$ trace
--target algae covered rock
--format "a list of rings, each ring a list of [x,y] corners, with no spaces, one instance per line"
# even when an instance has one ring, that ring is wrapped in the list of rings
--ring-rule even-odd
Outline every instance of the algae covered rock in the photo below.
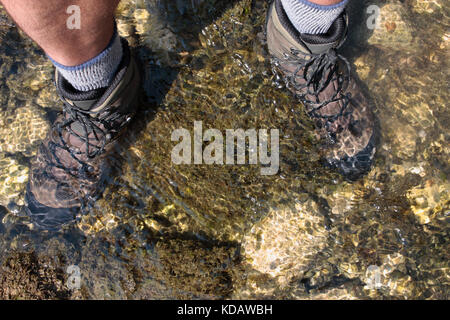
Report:
[[[0,299],[4,300],[37,299],[67,299],[71,297],[71,293],[67,288],[65,284],[67,279],[63,270],[54,263],[51,259],[39,256],[34,253],[19,253],[11,253],[0,266]]]
[[[213,245],[193,240],[179,240],[161,241],[157,243],[155,248],[162,268],[156,273],[168,286],[181,292],[190,292],[201,297],[207,297],[218,296],[224,298],[229,296],[232,291],[232,287],[231,274],[228,268],[232,266],[234,260],[236,248],[230,245],[222,244]]]

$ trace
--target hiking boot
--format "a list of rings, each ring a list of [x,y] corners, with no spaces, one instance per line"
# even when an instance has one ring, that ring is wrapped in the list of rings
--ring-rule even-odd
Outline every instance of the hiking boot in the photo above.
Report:
[[[347,31],[347,17],[345,12],[337,18],[326,34],[315,35],[299,33],[289,20],[283,8],[280,0],[275,0],[269,9],[267,21],[267,39],[269,52],[272,56],[275,69],[280,72],[287,86],[304,105],[307,113],[314,121],[318,135],[325,143],[324,156],[327,164],[339,170],[347,179],[356,180],[370,169],[375,154],[374,123],[373,116],[366,98],[352,75],[349,62],[335,51],[345,42]]]
[[[136,103],[140,82],[139,70],[126,41],[122,40],[124,55],[114,79],[109,87],[88,92],[80,92],[76,90],[56,71],[55,81],[58,92],[64,104],[62,113],[56,120],[46,138],[39,148],[38,153],[31,166],[30,177],[26,194],[27,212],[36,228],[49,230],[58,230],[62,225],[72,222],[84,206],[99,196],[101,186],[108,169],[107,156],[113,153],[116,140],[127,127],[136,110]]]

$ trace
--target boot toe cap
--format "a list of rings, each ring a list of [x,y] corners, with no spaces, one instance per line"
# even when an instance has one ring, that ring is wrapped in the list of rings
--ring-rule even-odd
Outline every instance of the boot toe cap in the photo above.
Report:
[[[376,149],[376,145],[374,136],[373,135],[364,149],[363,149],[355,155],[350,157],[347,156],[343,158],[338,160],[334,159],[330,160],[327,160],[327,164],[332,167],[337,169],[347,180],[354,181],[359,179],[363,176],[369,172],[372,166]]]

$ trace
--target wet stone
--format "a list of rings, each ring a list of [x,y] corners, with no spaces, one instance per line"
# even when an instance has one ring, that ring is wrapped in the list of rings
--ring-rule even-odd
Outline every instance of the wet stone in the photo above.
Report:
[[[294,208],[286,208],[274,209],[251,229],[249,233],[244,236],[242,246],[244,261],[250,265],[253,269],[277,279],[280,285],[287,285],[294,274],[299,275],[307,270],[311,261],[316,253],[325,247],[327,238],[327,231],[325,225],[325,219],[320,213],[316,202],[309,200],[304,203],[297,203]]]
[[[66,275],[63,270],[59,267],[49,258],[39,256],[34,253],[24,253],[16,252],[8,256],[0,266],[0,299],[4,300],[41,299],[67,299],[71,297],[71,293],[66,286]]]
[[[0,152],[7,153],[19,153],[19,152],[28,157],[32,156],[37,152],[37,148],[46,135],[50,127],[44,112],[38,108],[30,105],[12,110],[3,114],[0,120],[0,134],[2,138],[2,141],[0,145]]]
[[[0,204],[6,207],[10,204],[11,201],[16,201],[20,204],[24,203],[23,202],[23,197],[26,186],[28,180],[28,176],[29,168],[21,164],[13,158],[0,155],[0,170],[4,173],[8,172],[8,175],[4,175],[0,176]]]
[[[379,16],[372,34],[368,40],[369,44],[381,47],[386,50],[411,50],[412,46],[416,44],[413,43],[413,30],[405,19],[407,12],[403,4],[399,1],[389,1],[384,6],[381,2],[381,7],[379,12]]]

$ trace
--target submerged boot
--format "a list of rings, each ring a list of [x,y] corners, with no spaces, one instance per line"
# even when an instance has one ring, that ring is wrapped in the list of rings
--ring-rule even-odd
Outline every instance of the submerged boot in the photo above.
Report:
[[[360,177],[370,169],[375,154],[374,131],[374,120],[366,97],[353,78],[348,61],[336,52],[345,39],[347,31],[347,18],[345,12],[337,18],[327,33],[318,35],[300,34],[290,22],[283,8],[280,0],[275,0],[270,7],[267,22],[267,37],[268,47],[276,68],[282,74],[287,86],[305,106],[307,113],[314,121],[319,135],[326,143],[324,158],[328,164],[337,169],[348,179],[354,180]]]
[[[136,111],[136,103],[140,81],[140,77],[138,68],[126,41],[122,40],[124,52],[123,58],[114,79],[108,88],[85,92],[76,91],[57,71],[55,81],[60,96],[64,103],[63,112],[53,125],[47,137],[39,148],[37,156],[32,163],[29,182],[26,195],[27,211],[35,227],[50,230],[58,230],[62,225],[72,222],[80,211],[82,207],[99,195],[101,182],[107,170],[107,156],[113,152],[114,142],[125,129]]]

